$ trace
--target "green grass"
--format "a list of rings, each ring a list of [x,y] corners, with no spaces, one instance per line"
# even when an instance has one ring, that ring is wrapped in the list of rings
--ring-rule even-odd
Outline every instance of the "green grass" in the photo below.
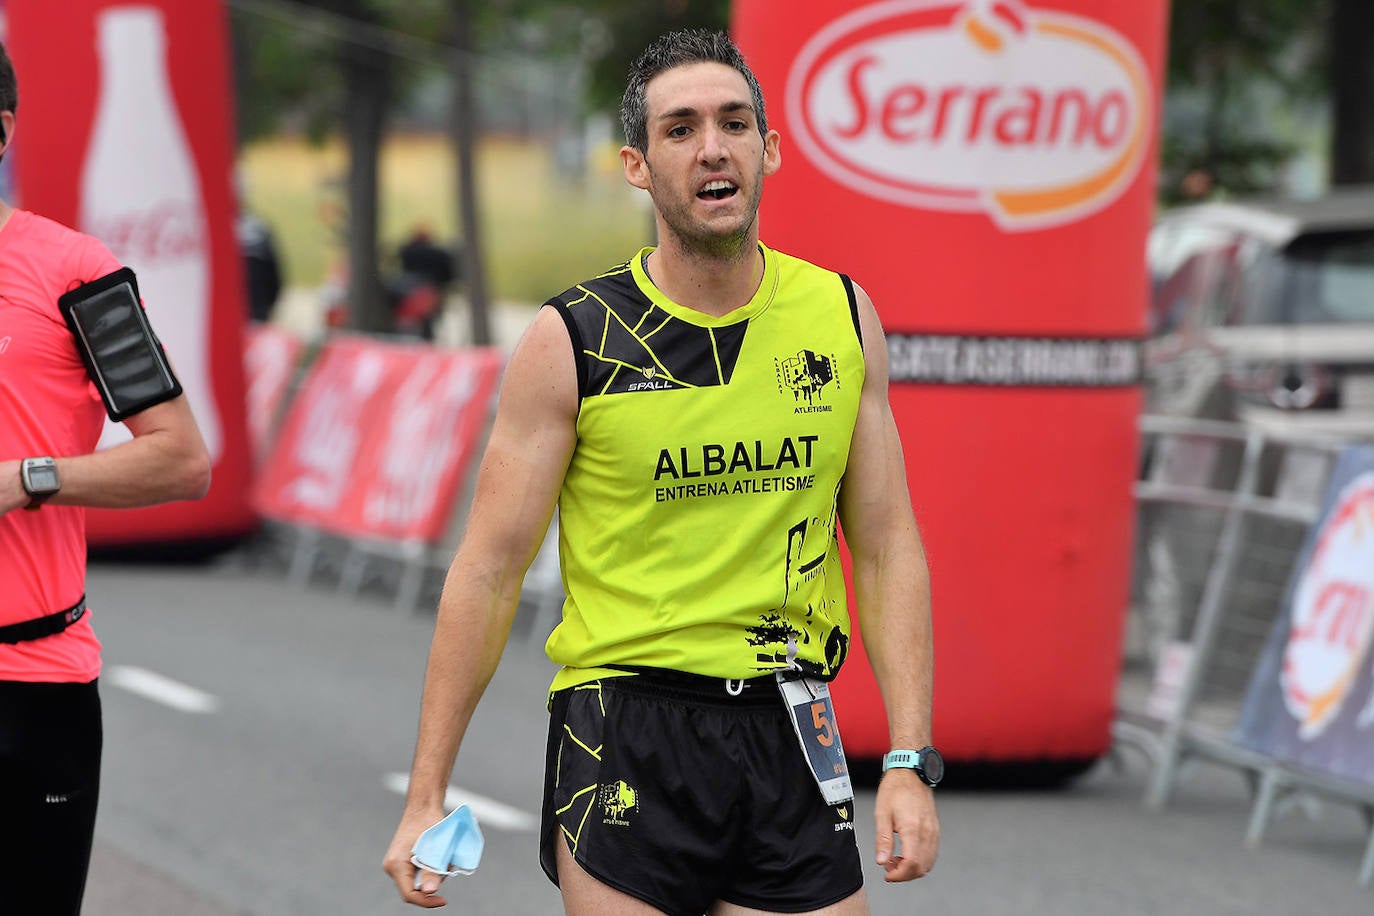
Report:
[[[646,198],[624,182],[615,148],[597,150],[585,178],[577,183],[559,177],[547,148],[534,143],[491,137],[479,146],[476,168],[489,294],[497,300],[538,302],[631,256],[639,247],[652,242],[652,221]],[[297,138],[278,138],[253,144],[241,152],[240,163],[248,205],[271,225],[276,234],[287,285],[316,286],[324,280],[331,264],[343,258],[345,151],[338,141],[315,147]],[[379,252],[386,270],[391,253],[414,224],[427,224],[441,243],[457,237],[456,164],[443,137],[421,135],[390,137],[382,150]]]

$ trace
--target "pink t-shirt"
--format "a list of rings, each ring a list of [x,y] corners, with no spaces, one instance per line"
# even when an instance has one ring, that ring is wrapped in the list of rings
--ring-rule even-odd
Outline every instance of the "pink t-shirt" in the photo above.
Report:
[[[59,457],[86,454],[95,449],[106,414],[57,304],[60,294],[120,268],[119,263],[100,241],[27,211],[15,210],[0,231],[0,458],[8,460],[39,456]],[[49,504],[37,511],[17,509],[0,516],[0,626],[32,619],[70,607],[84,594],[86,559],[84,508]],[[60,634],[16,644],[0,644],[0,681],[87,682],[100,674],[100,644],[92,630],[89,614]]]

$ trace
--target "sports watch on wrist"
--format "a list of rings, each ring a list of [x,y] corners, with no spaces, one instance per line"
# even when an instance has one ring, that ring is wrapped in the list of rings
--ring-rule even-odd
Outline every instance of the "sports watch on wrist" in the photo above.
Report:
[[[21,483],[30,500],[25,509],[35,510],[40,508],[45,501],[60,491],[61,487],[56,461],[51,457],[34,457],[25,459],[21,462],[20,471]]]
[[[918,750],[892,750],[883,757],[883,772],[896,768],[906,768],[913,769],[921,780],[930,787],[935,787],[940,783],[944,775],[944,761],[938,750],[930,745]]]

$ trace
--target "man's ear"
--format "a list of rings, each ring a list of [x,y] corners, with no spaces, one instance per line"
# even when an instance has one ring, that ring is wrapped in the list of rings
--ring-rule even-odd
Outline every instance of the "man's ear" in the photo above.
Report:
[[[0,156],[5,151],[12,142],[15,126],[15,116],[13,112],[9,111],[2,111],[0,114]]]
[[[775,130],[769,130],[764,138],[764,149],[763,174],[767,176],[773,174],[781,167],[780,134]]]
[[[627,182],[634,187],[644,190],[649,190],[651,186],[651,178],[644,154],[636,148],[628,145],[620,148],[620,154],[624,175]]]

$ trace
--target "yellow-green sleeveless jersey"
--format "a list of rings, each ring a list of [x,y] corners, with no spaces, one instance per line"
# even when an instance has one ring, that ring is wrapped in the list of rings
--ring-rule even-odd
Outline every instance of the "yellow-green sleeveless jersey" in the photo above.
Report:
[[[748,678],[791,665],[828,680],[837,672],[848,650],[849,618],[837,540],[836,501],[850,446],[865,374],[853,287],[848,278],[759,245],[766,263],[760,287],[749,303],[718,318],[673,303],[655,287],[642,266],[647,253],[552,300],[568,327],[578,365],[580,397],[576,444],[559,498],[559,543],[565,599],[562,620],[546,642],[549,658],[563,666],[552,685],[557,690],[616,672],[600,666],[665,668],[730,679]]]

